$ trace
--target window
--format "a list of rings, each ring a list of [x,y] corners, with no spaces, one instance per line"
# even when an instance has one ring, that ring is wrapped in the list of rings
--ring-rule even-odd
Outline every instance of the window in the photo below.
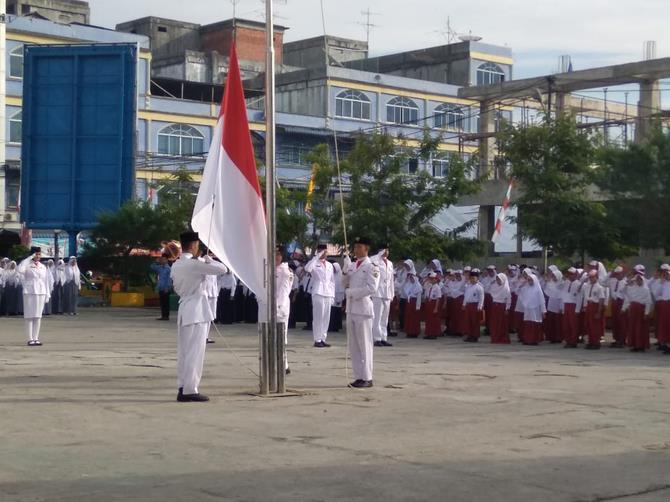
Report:
[[[439,128],[455,130],[462,130],[464,127],[465,114],[462,108],[452,104],[442,104],[435,109],[435,127]]]
[[[22,14],[25,15],[30,14],[31,10],[30,6],[25,4],[23,5],[22,6]]]
[[[181,156],[203,155],[204,151],[204,139],[202,134],[197,130],[191,126],[178,124],[173,124],[162,129],[158,135],[158,153],[161,154]]]
[[[23,78],[24,58],[24,49],[22,45],[19,45],[10,52],[9,61],[9,76],[13,78]]]
[[[6,8],[7,14],[12,14],[12,15],[16,14],[16,6],[13,4],[10,4],[9,6],[8,4]]]
[[[387,122],[399,124],[418,124],[418,113],[419,109],[416,103],[411,99],[403,97],[396,97],[389,101],[386,107],[387,111]]]
[[[167,33],[168,30],[167,27],[163,26],[158,26],[158,32],[165,33]]]
[[[5,190],[6,210],[18,210],[20,183],[20,178],[19,171],[10,170],[6,172],[5,181]]]
[[[478,67],[477,72],[477,85],[488,85],[500,83],[505,80],[505,74],[501,68],[497,65],[493,63],[484,63]]]
[[[361,120],[370,120],[371,112],[371,107],[369,98],[366,95],[359,91],[351,90],[346,90],[341,92],[337,95],[335,100],[337,117],[351,118]]]
[[[432,160],[432,169],[434,177],[444,177],[448,176],[450,160],[450,158],[436,158]]]
[[[418,170],[418,168],[419,162],[417,158],[409,158],[406,162],[401,168],[401,172],[407,174],[416,174]]]
[[[9,119],[9,143],[22,143],[22,111],[18,111],[13,115]]]

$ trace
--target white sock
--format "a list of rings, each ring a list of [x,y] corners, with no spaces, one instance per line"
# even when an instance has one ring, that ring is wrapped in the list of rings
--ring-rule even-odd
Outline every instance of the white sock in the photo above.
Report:
[[[34,340],[33,335],[33,319],[24,319],[25,332],[29,342]]]
[[[41,318],[37,318],[33,320],[33,326],[32,328],[33,338],[35,341],[39,341],[39,336],[41,325]]]

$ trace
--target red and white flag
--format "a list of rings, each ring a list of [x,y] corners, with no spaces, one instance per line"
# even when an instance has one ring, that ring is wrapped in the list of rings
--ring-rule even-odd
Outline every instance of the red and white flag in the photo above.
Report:
[[[497,218],[495,229],[491,239],[491,242],[495,243],[501,235],[507,211],[509,207],[512,189],[513,185],[513,181],[510,181],[507,191]]]
[[[248,123],[246,106],[235,46],[231,48],[229,68],[221,111],[214,133],[197,198],[191,223],[193,230],[199,233],[200,238],[212,251],[259,298],[265,298],[264,264],[267,252],[267,231],[264,207],[256,168],[254,152]]]

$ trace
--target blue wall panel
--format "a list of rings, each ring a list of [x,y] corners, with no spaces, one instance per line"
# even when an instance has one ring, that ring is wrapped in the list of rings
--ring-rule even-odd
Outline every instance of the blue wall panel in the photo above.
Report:
[[[42,46],[27,46],[25,54],[22,187],[21,218],[30,229],[61,229],[74,232],[92,228],[101,212],[114,211],[124,202],[132,198],[134,191],[134,162],[135,154],[137,49],[135,45]]]

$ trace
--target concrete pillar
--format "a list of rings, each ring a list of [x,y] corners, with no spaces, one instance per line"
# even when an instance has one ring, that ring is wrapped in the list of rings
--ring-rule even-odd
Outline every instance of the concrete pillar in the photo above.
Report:
[[[570,94],[562,92],[557,92],[555,96],[556,102],[556,117],[558,117],[571,112],[569,107],[570,101]]]
[[[491,240],[495,226],[495,206],[480,206],[478,215],[479,239],[487,244],[487,248],[486,256],[492,256],[494,249],[494,245]]]
[[[495,115],[496,111],[494,103],[490,101],[481,101],[480,106],[479,129],[478,133],[484,136],[479,139],[479,156],[480,162],[479,177],[483,179],[491,179],[493,172],[493,162],[495,150],[495,138],[492,136],[487,136],[495,132]]]
[[[659,113],[661,109],[661,98],[658,79],[651,81],[644,81],[640,83],[640,100],[638,104],[638,123],[635,138],[635,142],[639,144],[645,141],[648,137],[653,128],[655,123],[658,123],[658,117],[654,118],[653,115]]]

